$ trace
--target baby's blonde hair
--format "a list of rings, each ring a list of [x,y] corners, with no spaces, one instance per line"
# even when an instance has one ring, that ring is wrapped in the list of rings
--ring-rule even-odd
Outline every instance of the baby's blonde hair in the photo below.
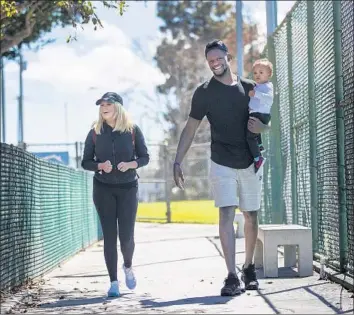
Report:
[[[132,132],[134,127],[134,125],[128,113],[125,109],[120,103],[116,102],[117,103],[113,103],[115,111],[115,125],[113,129],[114,131],[127,132]],[[92,126],[95,130],[96,134],[100,134],[101,132],[104,120],[101,113],[101,109],[99,109],[99,116],[98,120],[94,122]]]
[[[267,67],[270,73],[270,77],[274,76],[273,75],[273,66],[272,64],[268,59],[264,58],[263,59],[259,59],[254,62],[252,68],[253,70],[256,66],[261,65]]]

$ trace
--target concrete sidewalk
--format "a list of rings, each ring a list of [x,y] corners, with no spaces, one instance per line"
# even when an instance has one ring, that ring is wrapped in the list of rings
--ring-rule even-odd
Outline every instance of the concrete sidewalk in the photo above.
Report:
[[[138,282],[136,290],[132,292],[125,287],[123,272],[121,268],[122,259],[119,251],[119,277],[122,297],[111,299],[105,297],[109,282],[104,262],[102,242],[97,243],[74,257],[61,266],[45,276],[42,285],[33,294],[35,307],[29,307],[21,304],[13,309],[13,313],[44,314],[82,314],[87,313],[96,314],[131,313],[158,314],[162,313],[187,314],[205,313],[238,314],[326,314],[353,313],[353,303],[352,294],[343,289],[339,285],[318,279],[318,274],[302,279],[294,277],[291,270],[282,270],[279,274],[287,276],[274,279],[260,279],[260,291],[247,292],[237,297],[230,298],[218,296],[227,272],[218,239],[218,227],[214,225],[150,224],[138,223],[136,229],[136,247],[134,266]],[[240,268],[244,259],[244,239],[237,239],[237,262]]]

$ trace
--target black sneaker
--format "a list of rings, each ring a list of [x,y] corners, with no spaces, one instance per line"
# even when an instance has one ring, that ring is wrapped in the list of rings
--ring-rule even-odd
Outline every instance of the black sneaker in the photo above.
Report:
[[[221,296],[233,296],[241,294],[242,290],[241,292],[240,282],[237,276],[231,273],[230,272],[228,276],[224,281],[224,286],[221,290]]]
[[[258,290],[259,283],[258,283],[256,275],[255,266],[254,264],[250,264],[247,268],[244,268],[244,265],[242,271],[242,276],[241,278],[245,285],[245,290]]]

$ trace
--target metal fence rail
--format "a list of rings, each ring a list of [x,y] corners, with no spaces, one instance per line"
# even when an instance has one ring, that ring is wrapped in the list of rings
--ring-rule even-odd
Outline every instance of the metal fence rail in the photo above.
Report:
[[[0,184],[1,199],[0,222],[0,287],[1,291],[12,288],[53,268],[63,261],[100,238],[102,234],[97,216],[92,201],[92,176],[86,172],[53,164],[40,160],[32,155],[14,146],[0,143],[0,167],[1,171]]]

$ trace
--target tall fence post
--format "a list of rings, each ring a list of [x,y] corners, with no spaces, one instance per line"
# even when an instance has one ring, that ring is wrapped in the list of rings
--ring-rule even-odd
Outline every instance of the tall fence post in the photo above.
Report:
[[[292,39],[292,15],[288,16],[289,21],[287,25],[287,41],[288,63],[288,76],[289,104],[290,142],[291,168],[291,185],[292,223],[294,224],[298,224],[298,215],[297,192],[297,168],[296,161],[295,138],[295,134],[294,111],[294,107],[293,68],[293,62]]]
[[[80,163],[79,148],[79,142],[75,142],[75,156],[76,168],[79,168],[80,167]]]
[[[1,136],[0,138],[0,142],[6,142],[6,126],[5,99],[5,91],[4,64],[4,57],[0,57],[0,91],[1,89],[0,102],[1,106],[0,107],[0,114],[1,112],[0,119],[0,126],[1,124],[0,132]]]
[[[169,156],[168,152],[167,143],[166,142],[163,146],[163,150],[162,151],[164,155],[164,178],[165,190],[166,210],[166,215],[167,223],[171,223],[171,197],[170,195],[171,191],[169,181],[170,181],[169,174]]]
[[[23,59],[23,55],[21,47],[19,49],[19,64],[20,68],[19,73],[19,86],[18,107],[18,143],[20,143],[24,142],[24,134],[23,113],[23,73],[26,69],[27,68],[27,64]]]
[[[274,35],[268,37],[268,56],[273,65],[273,74],[274,96],[274,100],[271,112],[272,121],[271,122],[270,141],[272,153],[271,163],[272,175],[271,179],[272,209],[272,222],[270,223],[277,224],[284,223],[284,215],[283,188],[283,172],[281,148],[281,135],[280,120],[279,99],[279,95],[277,83],[276,68],[276,57],[274,41]]]
[[[237,62],[237,71],[238,75],[243,76],[244,64],[243,55],[244,55],[243,34],[243,15],[242,13],[243,5],[241,0],[237,0],[236,3],[236,34]]]
[[[309,126],[310,148],[310,177],[311,207],[311,223],[313,243],[313,248],[314,252],[318,252],[318,198],[317,175],[317,152],[316,147],[317,143],[316,126],[316,112],[315,93],[314,70],[314,1],[307,1],[307,26],[308,48],[308,91],[309,113]]]
[[[344,110],[341,104],[344,96],[343,87],[342,56],[342,49],[341,37],[342,33],[341,24],[341,1],[336,1],[332,1],[333,7],[334,26],[335,66],[335,90],[336,114],[337,148],[338,185],[339,209],[339,234],[340,256],[340,267],[342,273],[346,271],[348,247],[347,217],[346,204],[346,192],[345,169],[345,138],[344,115]]]

